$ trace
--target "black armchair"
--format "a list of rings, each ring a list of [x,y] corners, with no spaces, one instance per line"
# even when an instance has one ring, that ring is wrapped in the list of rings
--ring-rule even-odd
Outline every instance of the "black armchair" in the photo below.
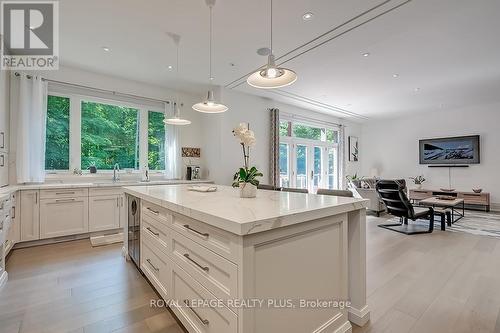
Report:
[[[377,182],[376,189],[380,198],[385,204],[387,213],[396,216],[400,218],[400,223],[379,224],[380,227],[409,235],[427,233],[432,233],[434,228],[434,210],[430,207],[414,207],[410,202],[405,192],[405,185],[401,181],[393,180],[381,180]],[[415,221],[422,218],[425,219],[429,218],[429,224],[428,228],[416,224],[408,225],[408,219]]]

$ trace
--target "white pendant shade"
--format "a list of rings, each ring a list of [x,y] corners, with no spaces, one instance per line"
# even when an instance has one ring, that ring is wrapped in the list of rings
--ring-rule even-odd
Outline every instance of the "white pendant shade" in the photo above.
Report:
[[[166,124],[173,125],[188,125],[192,122],[186,119],[178,118],[173,117],[175,118],[168,118],[164,119],[164,123]]]
[[[213,91],[209,89],[208,94],[208,98],[204,101],[193,105],[192,108],[196,111],[204,113],[222,113],[227,111],[228,107],[221,103],[217,103],[214,97]],[[212,32],[213,28],[212,19],[212,11],[216,1],[214,0],[205,0],[208,7],[210,11],[210,27],[209,50],[209,72],[210,84],[212,84],[213,77],[212,72]]]
[[[192,106],[192,108],[196,111],[204,113],[222,113],[228,110],[228,107],[215,101],[213,91],[210,90],[208,93],[208,97],[206,101],[198,103]]]
[[[293,84],[297,79],[297,74],[292,70],[275,66],[274,57],[271,53],[267,66],[263,69],[259,69],[247,78],[247,82],[250,86],[261,89],[272,89],[284,87]]]
[[[180,118],[180,107],[176,104],[178,103],[174,103],[173,108],[174,112],[174,116],[169,118],[165,118],[163,121],[165,124],[174,125],[180,126],[192,124],[190,120]]]
[[[262,69],[256,71],[247,78],[247,82],[250,86],[261,89],[272,89],[284,87],[293,84],[297,79],[297,74],[292,70],[276,66],[275,59],[273,52],[273,0],[270,0],[270,49],[269,47],[270,52],[267,65]]]

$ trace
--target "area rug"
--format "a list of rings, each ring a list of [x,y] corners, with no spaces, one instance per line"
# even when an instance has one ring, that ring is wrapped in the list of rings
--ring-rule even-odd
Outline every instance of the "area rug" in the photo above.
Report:
[[[447,224],[446,229],[453,232],[463,232],[478,235],[500,238],[500,214],[491,212],[467,211],[465,213],[465,217],[454,223],[450,228]],[[440,230],[441,225],[441,221],[438,215],[435,220],[435,229]],[[415,221],[410,221],[410,223],[415,223],[424,225],[428,225],[428,221],[424,220],[419,220]],[[393,217],[386,222],[391,223],[398,223],[400,218]]]

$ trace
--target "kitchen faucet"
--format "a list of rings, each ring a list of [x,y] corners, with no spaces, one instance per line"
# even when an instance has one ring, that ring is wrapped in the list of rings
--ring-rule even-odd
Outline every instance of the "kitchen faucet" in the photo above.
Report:
[[[118,163],[117,162],[114,166],[113,171],[113,181],[115,182],[119,180],[119,174],[120,168]]]

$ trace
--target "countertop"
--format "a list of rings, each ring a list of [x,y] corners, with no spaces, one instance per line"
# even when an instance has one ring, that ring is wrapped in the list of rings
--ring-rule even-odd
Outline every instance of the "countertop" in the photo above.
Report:
[[[44,183],[11,185],[0,188],[0,200],[3,200],[5,196],[8,196],[14,192],[20,190],[32,190],[55,189],[78,188],[95,188],[116,187],[148,185],[165,185],[186,184],[209,183],[213,182],[209,180],[157,180],[146,182],[138,181],[134,180],[114,181],[99,180],[94,182],[52,182]]]
[[[246,235],[339,214],[362,209],[367,206],[368,200],[362,199],[340,197],[321,195],[262,190],[257,190],[257,198],[239,198],[239,189],[226,186],[217,185],[217,192],[201,193],[188,190],[189,185],[174,185],[172,186],[145,186],[125,187],[123,191],[127,193],[170,210],[238,235]]]

